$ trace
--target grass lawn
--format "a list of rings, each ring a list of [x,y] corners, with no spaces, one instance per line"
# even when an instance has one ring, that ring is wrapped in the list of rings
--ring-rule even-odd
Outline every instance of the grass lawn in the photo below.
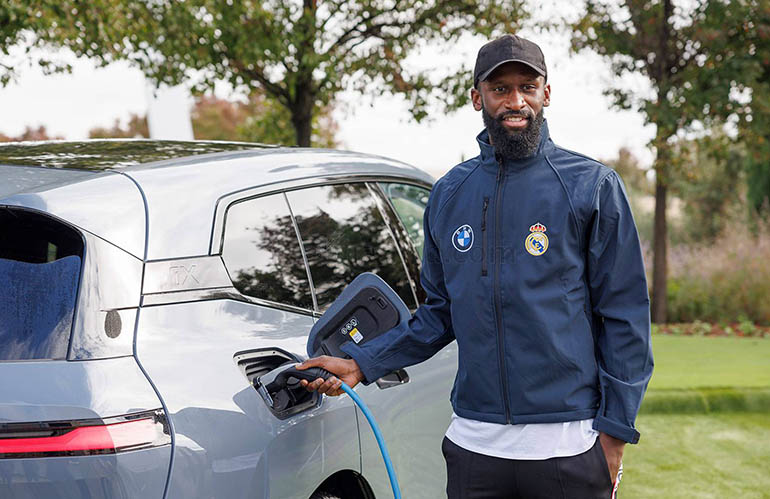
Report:
[[[624,457],[625,472],[618,495],[623,499],[672,498],[770,498],[770,415],[768,411],[770,396],[770,340],[758,338],[710,337],[653,335],[655,367],[646,402],[636,424],[642,436],[639,445],[627,445]]]
[[[654,371],[648,390],[665,389],[681,389],[711,387],[726,387],[749,388],[759,387],[770,388],[770,339],[763,338],[709,337],[654,335],[652,339],[655,364]]]
[[[626,446],[624,458],[624,474],[618,494],[621,499],[676,498],[720,499],[729,498],[770,498],[770,419],[769,414],[745,413],[703,415],[667,415],[645,414],[638,416],[637,427],[642,435],[639,444]]]

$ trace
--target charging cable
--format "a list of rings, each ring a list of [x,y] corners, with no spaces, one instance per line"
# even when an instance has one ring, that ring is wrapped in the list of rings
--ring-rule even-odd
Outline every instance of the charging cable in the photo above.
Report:
[[[380,449],[390,481],[391,486],[395,499],[401,499],[401,495],[399,486],[395,472],[382,434],[371,412],[363,401],[355,391],[349,386],[342,381],[341,389],[349,395],[354,402],[360,409],[367,419],[373,432]],[[312,367],[304,370],[300,370],[293,367],[280,372],[275,378],[266,388],[268,392],[273,393],[293,384],[288,381],[292,378],[297,380],[304,379],[310,382],[320,378],[325,380],[330,378],[333,374],[322,368]]]

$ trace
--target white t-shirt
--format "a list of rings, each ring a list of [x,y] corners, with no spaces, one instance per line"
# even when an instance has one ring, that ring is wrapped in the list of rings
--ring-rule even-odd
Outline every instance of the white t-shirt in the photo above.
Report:
[[[460,417],[453,413],[450,425],[445,436],[458,446],[475,453],[507,459],[528,460],[541,460],[557,457],[565,457],[577,455],[587,451],[593,446],[599,433],[592,428],[593,419],[555,423],[519,424],[510,425],[485,422]]]

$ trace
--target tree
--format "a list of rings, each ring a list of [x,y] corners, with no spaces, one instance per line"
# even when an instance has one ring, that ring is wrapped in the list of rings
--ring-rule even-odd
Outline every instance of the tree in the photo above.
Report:
[[[740,126],[740,137],[747,150],[745,165],[747,173],[748,198],[756,212],[764,212],[765,217],[770,215],[770,2],[765,2],[748,12],[753,26],[749,32],[751,43],[748,50],[743,47],[745,69],[753,79],[751,86],[753,93],[752,105],[741,115]],[[735,50],[741,53],[737,46]],[[751,54],[751,47],[755,49]]]
[[[294,0],[278,1],[165,0],[128,2],[116,0],[63,0],[59,2],[35,1],[33,10],[40,22],[21,27],[35,31],[29,46],[61,46],[105,64],[121,59],[129,60],[155,81],[176,84],[190,79],[199,91],[212,89],[218,79],[227,81],[237,88],[259,89],[288,111],[298,146],[310,146],[313,117],[345,89],[367,94],[393,93],[405,96],[411,102],[411,114],[417,121],[425,117],[431,104],[441,102],[450,110],[467,102],[471,79],[468,71],[433,72],[409,69],[406,59],[426,43],[440,40],[451,42],[468,33],[514,32],[525,18],[522,0]],[[19,9],[20,0],[12,0],[4,10],[30,13],[29,6]]]
[[[128,122],[125,127],[120,124],[120,120],[116,119],[111,129],[109,128],[98,127],[94,128],[89,131],[89,138],[149,138],[149,129],[146,116],[142,116],[134,113],[132,113],[129,118]]]
[[[672,172],[670,185],[672,190],[683,203],[683,225],[678,232],[681,240],[691,243],[713,243],[726,229],[734,231],[736,223],[740,224],[745,218],[746,213],[741,213],[740,207],[745,204],[745,189],[740,147],[736,146],[722,131],[718,130],[711,135],[694,141],[683,142],[676,153],[684,158],[680,171]]]
[[[617,171],[630,191],[636,192],[646,195],[652,194],[650,187],[650,183],[646,176],[646,169],[641,166],[639,159],[635,156],[631,150],[626,147],[621,147],[616,158],[605,160],[603,162]]]
[[[246,102],[231,101],[211,96],[198,96],[191,114],[195,139],[245,141],[289,145],[296,144],[289,113],[281,106],[260,91],[253,91]],[[339,127],[332,115],[333,108],[331,104],[317,111],[311,122],[311,145],[315,147],[335,148],[339,145],[336,137]]]
[[[696,0],[687,6],[674,4],[673,0],[624,0],[618,5],[610,5],[594,0],[587,0],[585,12],[571,27],[573,31],[572,48],[576,51],[590,49],[607,58],[619,80],[630,74],[642,74],[647,78],[653,91],[649,94],[620,86],[605,90],[618,108],[641,110],[647,122],[656,125],[656,134],[652,142],[657,154],[653,166],[656,174],[655,197],[652,320],[659,323],[666,321],[667,239],[666,205],[671,174],[679,168],[682,158],[674,154],[676,142],[688,132],[710,127],[746,112],[745,92],[754,90],[753,102],[766,102],[767,96],[763,87],[759,86],[753,56],[760,47],[760,43],[767,38],[767,24],[758,24],[753,21],[758,12],[767,11],[766,0]]]
[[[58,8],[59,1],[55,0],[35,0],[31,6],[29,1],[12,0],[0,3],[0,86],[4,86],[17,76],[17,70],[25,62],[29,63],[28,57],[34,45],[30,39],[31,34],[45,32],[50,29],[57,15],[53,14]],[[36,57],[36,63],[42,68],[45,73],[51,73],[72,70],[67,62],[46,57]],[[15,61],[11,56],[11,49],[17,46],[24,49],[21,54],[16,54]]]
[[[195,139],[203,140],[245,141],[275,144],[294,144],[294,139],[288,114],[285,109],[277,105],[259,92],[255,90],[246,102],[228,100],[206,95],[196,97],[191,116]],[[112,128],[95,127],[89,131],[89,138],[129,138],[150,137],[146,115],[131,114],[127,125],[121,125],[120,120],[116,120]],[[312,145],[318,147],[335,148],[338,144],[335,136],[339,127],[332,115],[332,107],[330,105],[320,111],[313,121]]]
[[[19,136],[13,137],[4,135],[0,133],[0,142],[36,141],[57,140],[61,140],[64,138],[60,136],[49,136],[45,126],[42,125],[37,128],[27,126],[23,132]]]

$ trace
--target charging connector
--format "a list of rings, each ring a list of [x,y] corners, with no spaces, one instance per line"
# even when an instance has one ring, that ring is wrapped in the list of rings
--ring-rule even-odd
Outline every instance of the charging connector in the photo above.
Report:
[[[379,447],[388,473],[395,499],[401,499],[400,487],[382,434],[372,414],[364,402],[350,386],[342,381],[341,388],[350,397],[363,413],[369,423]],[[302,370],[291,367],[278,374],[272,382],[267,385],[266,390],[276,394],[287,393],[287,388],[292,388],[292,385],[300,385],[299,381],[303,379],[310,382],[320,378],[326,380],[334,375],[328,371],[317,366]]]

